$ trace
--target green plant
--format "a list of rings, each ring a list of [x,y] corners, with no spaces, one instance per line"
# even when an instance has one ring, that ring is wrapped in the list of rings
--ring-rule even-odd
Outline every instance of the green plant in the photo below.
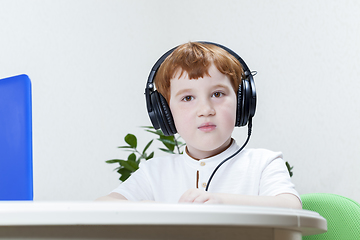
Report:
[[[154,157],[154,150],[149,155],[147,152],[149,148],[155,139],[150,140],[147,144],[142,151],[138,151],[137,138],[135,135],[129,133],[125,136],[124,140],[128,145],[117,147],[125,150],[131,152],[128,156],[126,160],[122,159],[115,159],[107,160],[106,163],[118,163],[120,166],[114,169],[121,175],[119,180],[123,182],[129,178],[131,174],[137,170],[141,161],[148,160]],[[186,144],[179,141],[180,137],[170,136],[165,136],[161,130],[156,130],[152,127],[148,126],[144,126],[145,131],[154,134],[158,136],[157,140],[161,142],[166,148],[157,148],[160,150],[167,153],[174,154],[179,153],[177,154],[182,154],[182,147]],[[288,170],[290,177],[293,177],[292,166],[286,161],[286,166]]]
[[[154,157],[154,150],[149,155],[147,152],[149,148],[152,144],[155,139],[150,140],[141,152],[138,150],[137,137],[130,133],[125,136],[124,140],[128,144],[124,146],[119,146],[118,148],[126,149],[127,151],[131,152],[126,159],[115,159],[107,160],[106,163],[118,163],[120,166],[114,169],[121,175],[119,179],[120,181],[124,181],[129,178],[131,174],[137,170],[141,161],[148,160]],[[161,130],[156,130],[152,127],[148,126],[144,126],[145,131],[154,134],[158,136],[157,140],[161,142],[165,147],[157,148],[160,150],[167,153],[173,154],[177,153],[181,155],[182,151],[181,149],[185,144],[179,141],[180,137],[170,136],[165,136]]]
[[[289,166],[291,165],[286,161],[286,166],[288,170],[290,177],[294,176],[293,175],[293,171],[292,173],[293,166]]]

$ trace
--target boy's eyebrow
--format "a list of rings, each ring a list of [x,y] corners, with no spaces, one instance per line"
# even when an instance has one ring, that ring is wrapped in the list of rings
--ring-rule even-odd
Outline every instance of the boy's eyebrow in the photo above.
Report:
[[[176,97],[183,94],[187,92],[191,92],[193,90],[189,88],[186,89],[182,89],[178,91],[175,95]],[[227,86],[222,84],[218,84],[212,87],[212,88],[216,89],[217,88],[223,88],[227,90],[231,89]]]
[[[190,89],[182,89],[178,91],[175,95],[176,97],[180,95],[181,95],[186,92],[190,92],[192,90]]]
[[[229,87],[225,85],[221,84],[218,84],[213,87],[214,88],[222,88],[229,89]]]

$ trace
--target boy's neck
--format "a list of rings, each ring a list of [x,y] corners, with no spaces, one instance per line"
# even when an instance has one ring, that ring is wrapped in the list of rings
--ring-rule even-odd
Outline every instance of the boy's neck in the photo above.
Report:
[[[188,155],[195,160],[199,160],[209,158],[217,155],[223,152],[228,149],[231,145],[233,141],[232,137],[231,139],[230,137],[223,145],[216,149],[212,151],[203,151],[192,149],[189,150],[187,145],[185,149],[185,150]]]

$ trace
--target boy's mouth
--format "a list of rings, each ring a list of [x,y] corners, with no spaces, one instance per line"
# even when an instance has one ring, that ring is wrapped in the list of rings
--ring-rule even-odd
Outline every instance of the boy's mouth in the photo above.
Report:
[[[204,132],[208,132],[213,131],[216,127],[216,125],[212,123],[208,122],[206,123],[204,123],[199,126],[198,129]]]

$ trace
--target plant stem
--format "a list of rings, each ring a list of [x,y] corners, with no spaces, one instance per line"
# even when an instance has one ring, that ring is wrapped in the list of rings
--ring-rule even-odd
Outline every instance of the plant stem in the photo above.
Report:
[[[180,154],[180,149],[178,145],[177,139],[176,139],[174,135],[174,139],[176,147],[178,151],[178,154]]]
[[[140,159],[146,159],[146,155],[144,155],[141,153],[135,148],[135,151],[140,155]]]

